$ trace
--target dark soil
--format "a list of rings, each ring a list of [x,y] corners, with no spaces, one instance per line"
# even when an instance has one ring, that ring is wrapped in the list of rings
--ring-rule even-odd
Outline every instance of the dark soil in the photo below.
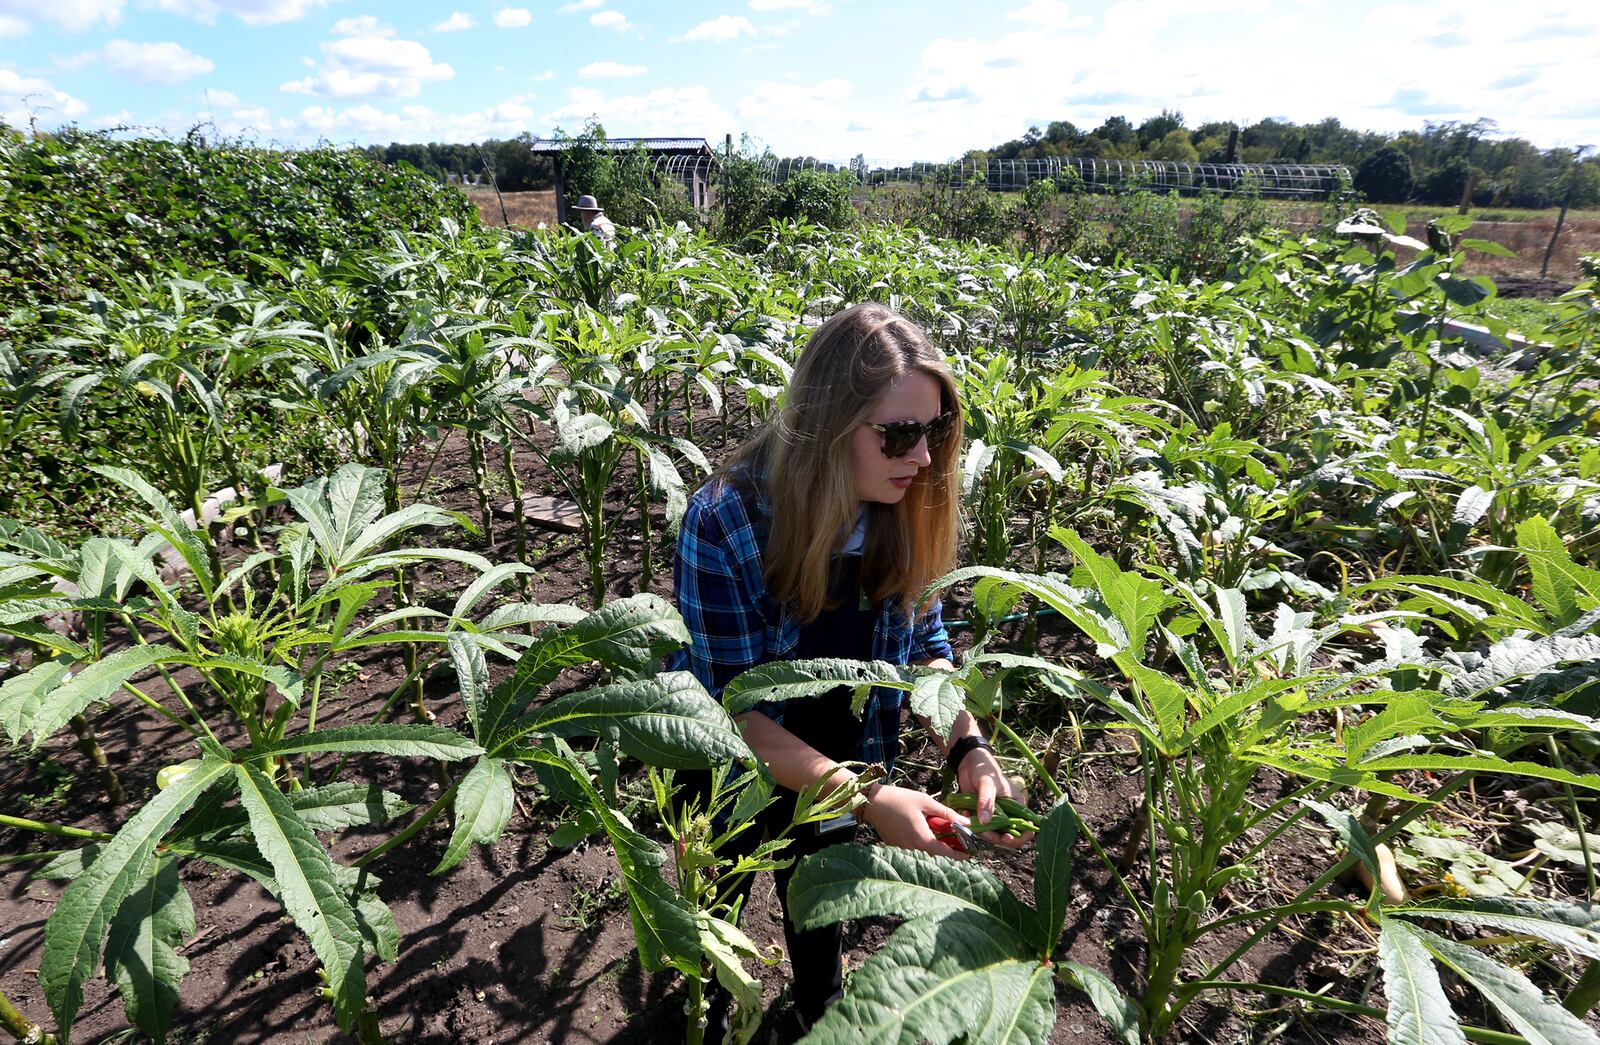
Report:
[[[1528,298],[1551,299],[1558,297],[1573,289],[1573,284],[1561,281],[1530,276],[1507,276],[1495,276],[1495,284],[1500,297],[1509,298]]]
[[[384,1031],[395,1043],[498,1042],[656,1042],[682,1039],[684,993],[676,977],[641,970],[612,855],[601,841],[558,852],[544,841],[563,811],[536,786],[527,773],[508,831],[496,845],[476,847],[458,868],[438,878],[429,875],[449,835],[440,823],[372,865],[403,936],[396,964],[368,963],[369,992]],[[317,965],[305,939],[263,890],[246,878],[194,861],[182,873],[195,907],[199,932],[182,949],[191,964],[174,1021],[174,1042],[344,1042],[318,989]],[[36,754],[16,750],[0,761],[0,785],[8,810],[43,820],[112,832],[135,808],[108,809],[69,741],[58,736]],[[1227,974],[1231,979],[1259,979],[1353,999],[1365,986],[1362,976],[1346,977],[1352,952],[1373,946],[1367,931],[1352,923],[1301,919],[1267,938]],[[1093,852],[1081,844],[1066,943],[1070,959],[1105,971],[1136,998],[1145,945],[1132,911]],[[1270,1032],[1285,1042],[1378,1042],[1384,1037],[1377,1021],[1339,1015],[1309,1016],[1272,998],[1214,996],[1192,1005],[1174,1037],[1185,1042],[1253,1041]],[[24,865],[0,865],[0,990],[29,1018],[49,1023],[48,1009],[35,979],[46,918],[62,886],[31,879]],[[1074,758],[1070,789],[1081,814],[1110,852],[1121,852],[1139,793],[1133,758],[1120,734],[1090,730],[1089,750]],[[148,796],[160,766],[193,755],[180,730],[131,702],[120,702],[92,719],[113,765],[132,796]],[[1322,835],[1306,831],[1274,847],[1255,881],[1230,887],[1217,905],[1284,902],[1335,858]],[[369,720],[403,676],[397,657],[372,655],[344,669],[338,691],[323,693],[326,725]],[[586,604],[588,576],[577,537],[533,531],[534,601]],[[427,804],[440,787],[430,766],[420,761],[373,758],[352,766],[348,778],[376,781],[414,803]],[[94,980],[74,1028],[78,1041],[127,1040],[121,997],[104,980]],[[1113,1041],[1107,1026],[1079,994],[1061,987],[1053,1041],[1087,1045]],[[606,562],[609,595],[633,594],[640,575],[639,533],[630,513]],[[743,925],[758,945],[782,944],[782,933],[770,879],[757,882]],[[477,516],[470,476],[464,462],[433,477],[425,499]],[[1040,623],[1040,648],[1092,670],[1091,653],[1059,621]],[[858,966],[886,937],[893,925],[863,922],[848,930],[849,962]],[[984,859],[1023,899],[1031,899],[1031,863],[1026,855]],[[932,788],[937,751],[915,736],[901,766],[913,780]],[[393,825],[349,832],[334,841],[335,856],[346,862],[393,833]],[[514,557],[511,527],[502,521],[492,546],[463,534],[462,543],[500,561]],[[47,836],[4,830],[0,850],[7,855],[56,847]],[[764,971],[770,1023],[777,1023],[786,965]],[[1210,938],[1194,959],[1215,961],[1244,938],[1243,931]],[[430,694],[444,725],[456,724],[461,714],[446,684]],[[424,589],[458,591],[460,578],[452,567],[429,572]],[[557,492],[552,477],[531,466],[522,481],[530,492]],[[670,593],[670,548],[651,588]],[[1257,797],[1271,802],[1283,782],[1265,773]],[[592,684],[593,676],[572,672],[559,689]],[[403,481],[418,482],[427,456],[421,453]],[[950,619],[968,616],[959,601],[946,609]],[[618,478],[617,490],[633,490],[632,472]]]

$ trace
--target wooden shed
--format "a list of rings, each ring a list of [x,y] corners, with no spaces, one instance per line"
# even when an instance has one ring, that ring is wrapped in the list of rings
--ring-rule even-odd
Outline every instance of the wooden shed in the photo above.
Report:
[[[630,138],[609,138],[595,144],[597,148],[618,153],[642,147],[652,160],[659,175],[683,184],[692,207],[703,209],[711,204],[711,174],[716,158],[712,148],[704,138],[653,137],[634,137]],[[550,156],[553,166],[558,222],[568,222],[566,194],[562,155],[569,142],[556,139],[534,139],[530,148],[536,153]]]

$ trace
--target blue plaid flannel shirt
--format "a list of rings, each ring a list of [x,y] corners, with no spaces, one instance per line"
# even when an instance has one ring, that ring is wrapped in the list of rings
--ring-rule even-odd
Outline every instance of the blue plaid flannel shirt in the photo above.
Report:
[[[761,560],[768,529],[768,507],[760,493],[746,484],[717,479],[706,484],[691,497],[681,524],[674,574],[675,600],[692,640],[689,646],[670,655],[668,667],[691,671],[715,698],[733,677],[761,663],[792,659],[800,637],[801,623],[784,607],[774,605],[765,581]],[[915,622],[892,600],[886,600],[873,631],[872,656],[899,665],[952,655],[938,600]],[[904,692],[875,687],[863,712],[859,760],[890,765],[901,721]],[[784,701],[763,703],[754,709],[782,724]]]

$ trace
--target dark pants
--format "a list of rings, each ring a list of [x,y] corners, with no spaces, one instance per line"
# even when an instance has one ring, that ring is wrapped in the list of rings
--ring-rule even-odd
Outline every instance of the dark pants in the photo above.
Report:
[[[807,1025],[815,1022],[842,993],[842,923],[836,923],[804,932],[796,930],[788,910],[788,887],[799,859],[828,847],[853,841],[858,830],[854,820],[839,824],[808,824],[794,829],[789,835],[789,845],[775,855],[795,861],[788,866],[773,872],[776,890],[783,910],[786,950],[794,972],[792,992],[796,1010]],[[734,860],[753,851],[763,840],[779,835],[790,824],[798,795],[779,787],[772,803],[758,816],[754,825],[731,840],[719,855]],[[712,988],[709,1041],[725,1026],[730,1000],[720,987]],[[747,898],[756,875],[746,875],[720,899],[730,903],[740,896]]]

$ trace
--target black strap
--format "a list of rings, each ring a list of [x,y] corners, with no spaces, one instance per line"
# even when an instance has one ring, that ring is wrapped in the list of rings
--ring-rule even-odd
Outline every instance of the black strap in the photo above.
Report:
[[[993,746],[984,738],[980,735],[973,734],[958,739],[949,748],[946,761],[947,768],[953,772],[958,771],[960,765],[964,758],[974,750],[981,749],[993,752]]]

